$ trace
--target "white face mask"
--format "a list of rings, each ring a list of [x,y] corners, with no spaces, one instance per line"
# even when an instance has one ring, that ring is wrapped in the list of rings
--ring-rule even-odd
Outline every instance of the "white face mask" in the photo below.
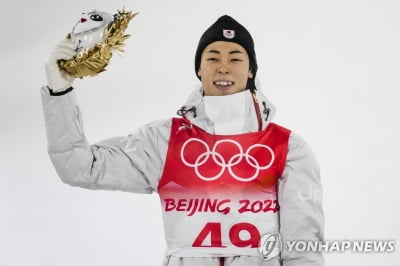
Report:
[[[71,35],[72,40],[76,43],[77,49],[86,48],[91,48],[95,46],[98,42],[103,42],[105,38],[105,34],[108,27],[113,21],[113,16],[108,13],[95,10],[87,13],[82,13],[80,18],[73,28]]]

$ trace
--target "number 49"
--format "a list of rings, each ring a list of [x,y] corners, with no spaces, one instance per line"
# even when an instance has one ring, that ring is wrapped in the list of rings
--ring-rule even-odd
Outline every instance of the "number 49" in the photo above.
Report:
[[[229,236],[230,242],[234,245],[238,247],[248,247],[255,248],[259,246],[260,234],[257,228],[253,224],[247,223],[237,223],[230,228],[229,232]],[[218,247],[222,248],[227,247],[222,245],[222,241],[221,224],[217,223],[209,222],[203,228],[194,241],[192,245],[194,247]],[[243,239],[239,236],[242,231],[248,232],[249,238]],[[204,241],[209,234],[211,242],[210,245],[205,245]]]

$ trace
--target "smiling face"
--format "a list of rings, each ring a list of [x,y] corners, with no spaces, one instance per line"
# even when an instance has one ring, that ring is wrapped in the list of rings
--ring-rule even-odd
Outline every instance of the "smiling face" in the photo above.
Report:
[[[253,78],[253,75],[249,69],[249,57],[245,49],[240,45],[236,43],[223,41],[217,41],[210,44],[203,50],[201,58],[200,67],[198,73],[201,79],[205,95],[212,96],[217,96],[228,95],[243,91],[246,87],[248,78]]]

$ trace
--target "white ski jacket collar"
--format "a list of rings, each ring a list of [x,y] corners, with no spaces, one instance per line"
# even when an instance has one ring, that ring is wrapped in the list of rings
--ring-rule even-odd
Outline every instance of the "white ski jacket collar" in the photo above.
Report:
[[[243,130],[242,132],[236,132],[236,134],[259,131],[260,130],[264,130],[274,117],[276,111],[275,107],[260,90],[253,92],[246,90],[240,93],[246,94],[245,98],[244,107],[233,104],[231,105],[232,113],[236,112],[232,109],[239,108],[245,108],[245,118]],[[178,110],[177,114],[184,117],[190,121],[190,122],[211,134],[216,134],[215,125],[206,112],[205,107],[205,99],[203,95],[203,88],[198,88],[193,91],[188,98],[185,105],[180,109]],[[232,97],[228,96],[222,96],[224,101],[232,101]],[[205,96],[209,98],[213,96]],[[231,118],[235,120],[235,117]]]

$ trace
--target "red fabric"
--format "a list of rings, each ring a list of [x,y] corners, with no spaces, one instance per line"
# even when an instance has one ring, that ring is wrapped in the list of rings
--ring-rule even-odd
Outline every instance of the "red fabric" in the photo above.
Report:
[[[182,119],[174,118],[172,125],[168,151],[163,174],[158,187],[158,191],[161,197],[169,192],[181,192],[204,193],[229,191],[229,193],[262,192],[276,192],[277,179],[281,176],[285,166],[290,131],[282,127],[272,123],[263,131],[234,135],[212,135]],[[255,178],[253,180],[246,182],[240,180]],[[272,156],[274,159],[271,165]],[[259,168],[257,173],[257,165]],[[264,170],[269,165],[271,166]]]

